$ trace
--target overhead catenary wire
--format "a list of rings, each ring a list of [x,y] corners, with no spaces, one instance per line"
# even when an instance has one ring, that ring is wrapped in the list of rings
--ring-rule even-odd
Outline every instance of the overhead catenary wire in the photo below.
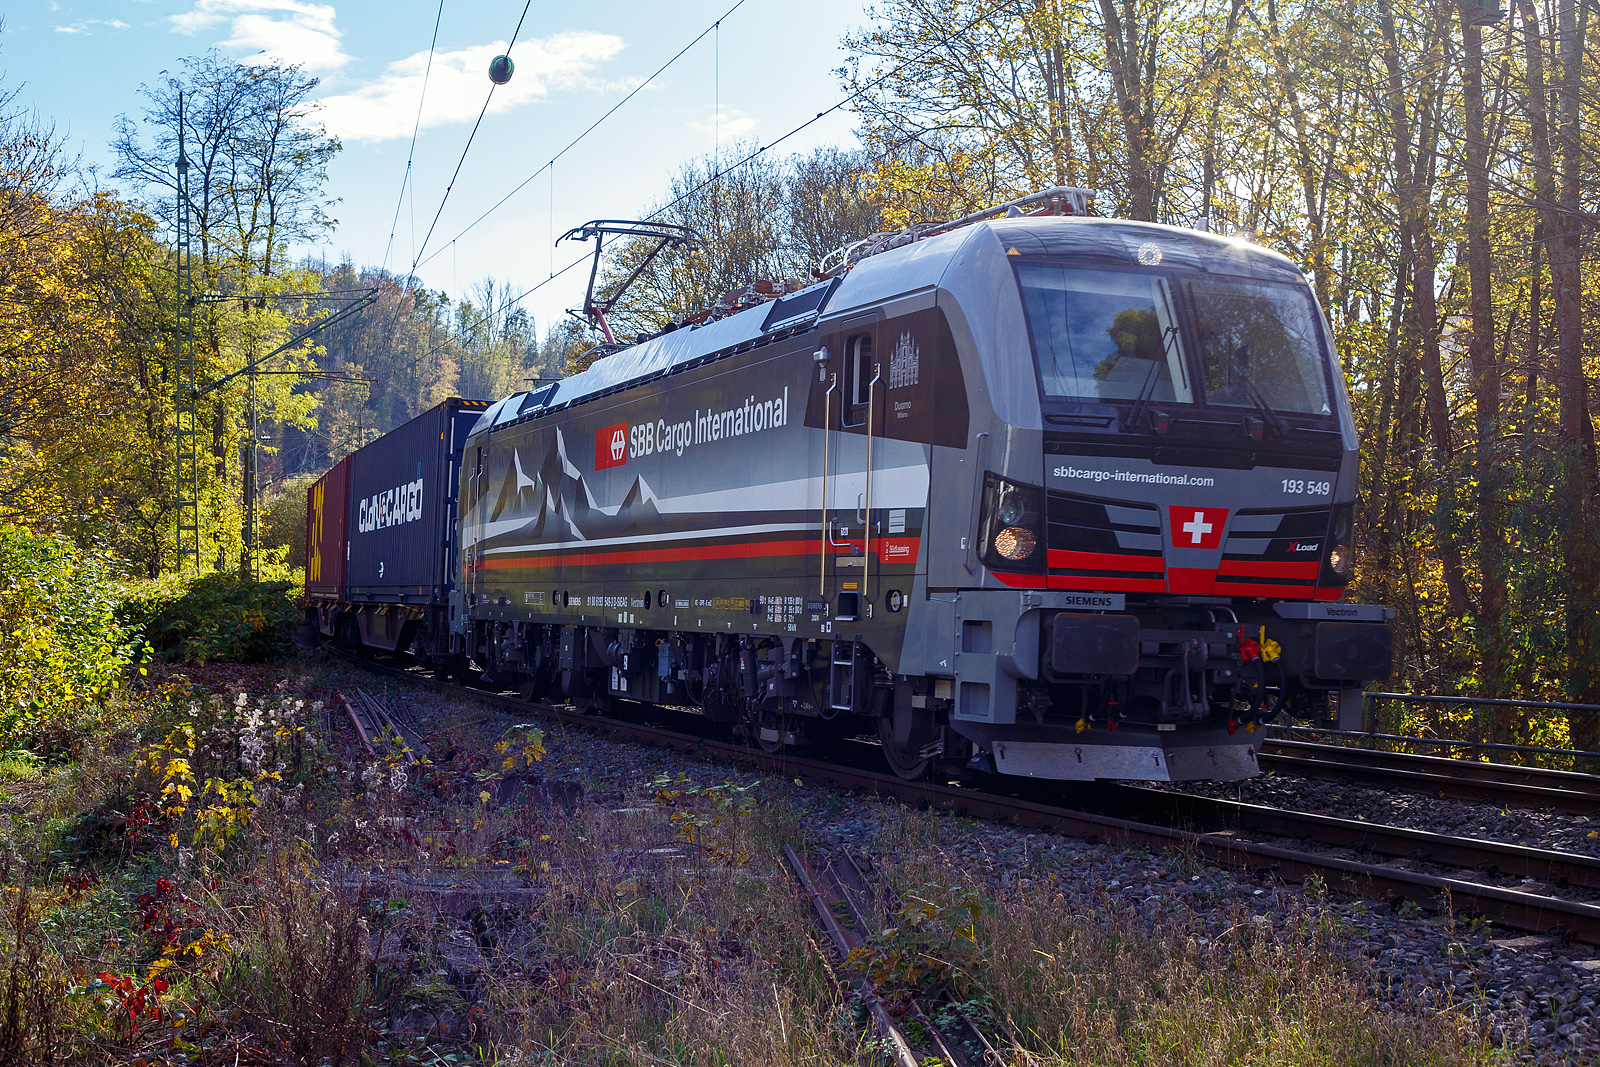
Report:
[[[847,106],[853,101],[921,60],[952,39],[965,33],[1002,6],[1002,2],[997,2],[917,54],[845,96],[828,108],[820,112],[725,168],[719,169],[703,182],[653,211],[644,218],[653,219],[717,181],[786,141],[827,116]],[[510,304],[516,303],[589,258],[585,256],[528,289],[511,300]]]
[[[984,19],[991,15],[1002,6],[1003,0],[998,1],[960,26],[931,44],[920,52],[878,76],[859,88],[847,94],[831,106],[818,113],[766,144],[751,152],[736,162],[725,168],[717,169],[714,174],[698,185],[651,212],[645,219],[655,218],[719,180],[793,137],[827,116],[844,108],[861,96],[877,88],[882,84],[934,52],[952,39],[965,33]],[[511,307],[590,259],[590,255],[585,255],[572,261],[558,271],[554,271],[546,278],[536,283],[509,300],[503,307]],[[695,39],[697,41],[715,28],[715,23]],[[604,116],[589,128],[592,129],[604,120]],[[513,190],[513,193],[502,199],[501,204],[518,190]],[[612,111],[627,101],[625,97]],[[471,225],[481,222],[486,213]],[[544,168],[536,172],[528,180],[542,172]],[[729,14],[740,5],[736,4],[734,8],[729,9]],[[682,51],[687,51],[694,41]]]
[[[714,168],[714,172],[702,182],[651,212],[645,219],[653,219],[781,144],[827,116],[846,107],[859,97],[875,89],[907,68],[914,65],[953,39],[963,34],[1003,6],[1003,0],[999,0],[959,27],[939,39],[925,49],[848,94],[828,108],[816,114],[765,145],[761,146],[726,168]]]
[[[736,0],[721,16],[631,90],[626,95],[552,156],[546,163],[530,174],[499,200],[455,235],[451,240],[458,240],[481,223],[539,176],[548,171],[552,174],[552,205],[553,201],[553,167],[558,160],[576,146],[707,36],[714,33],[721,23],[742,6],[745,0]],[[438,250],[416,263],[413,269],[423,266],[442,253],[444,245]]]
[[[492,81],[490,88],[460,156],[423,241],[416,251],[411,268],[413,274],[420,264],[419,259],[425,251],[444,209],[486,113],[498,84]],[[504,54],[509,56],[514,47],[532,0],[527,0]]]
[[[386,270],[398,224],[399,214],[405,202],[407,189],[410,184],[415,149],[422,115],[442,18],[444,0],[440,0],[430,44],[408,156],[406,167],[391,226],[391,230],[380,270]]]

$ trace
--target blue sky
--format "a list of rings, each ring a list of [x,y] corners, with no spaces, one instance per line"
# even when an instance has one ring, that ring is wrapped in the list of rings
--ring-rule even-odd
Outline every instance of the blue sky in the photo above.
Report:
[[[744,137],[770,141],[839,101],[840,36],[867,23],[863,0],[812,0],[804,4],[746,0],[708,36],[555,165],[473,230],[452,243],[457,234],[731,7],[735,1],[559,5],[533,0],[512,54],[517,70],[510,84],[497,90],[418,271],[425,283],[457,295],[487,275],[524,290],[581,254],[575,245],[550,251],[553,237],[593,217],[634,217],[661,196],[679,163]],[[118,114],[138,115],[140,83],[155,83],[183,57],[214,48],[238,59],[268,56],[299,63],[321,79],[322,120],[346,145],[330,171],[339,226],[320,253],[369,265],[383,261],[405,168],[438,0],[318,3],[313,0],[29,0],[5,10],[0,55],[5,87],[21,91],[17,102],[50,119],[71,149],[109,172],[108,142]],[[414,197],[404,202],[388,265],[404,270],[432,219],[489,88],[486,66],[508,41],[524,5],[510,0],[445,0],[413,167]],[[542,330],[580,301],[586,272],[579,268],[526,298]],[[855,145],[852,115],[835,113],[784,144],[780,151],[800,151],[821,144]]]

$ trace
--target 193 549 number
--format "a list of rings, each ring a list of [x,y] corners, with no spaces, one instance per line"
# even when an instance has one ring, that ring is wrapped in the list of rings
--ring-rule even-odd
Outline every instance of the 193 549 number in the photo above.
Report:
[[[1325,496],[1331,493],[1331,481],[1312,481],[1292,479],[1282,479],[1282,490],[1287,494],[1300,494]]]

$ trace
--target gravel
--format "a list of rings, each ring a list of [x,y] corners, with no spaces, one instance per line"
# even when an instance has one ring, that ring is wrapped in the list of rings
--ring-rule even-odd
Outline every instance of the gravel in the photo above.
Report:
[[[1354,964],[1368,970],[1372,995],[1407,1010],[1446,1003],[1484,1018],[1492,1037],[1518,1061],[1537,1064],[1600,1063],[1600,949],[1484,928],[1452,927],[1443,920],[1379,902],[1335,897],[1320,905],[1344,920],[1344,947]],[[1117,893],[1146,908],[1190,908],[1199,919],[1221,922],[1243,905],[1270,920],[1282,920],[1305,903],[1300,887],[1263,882],[1212,867],[1185,877],[1145,852],[959,818],[940,819],[941,845],[970,879],[1000,893],[1052,892],[1064,880]],[[850,846],[872,855],[887,819],[898,816],[899,804],[787,780],[550,722],[540,774],[581,784],[592,803],[628,802],[644,796],[653,777],[683,773],[700,784],[764,780],[800,811],[812,847]],[[1582,816],[1522,811],[1351,785],[1273,775],[1236,785],[1186,784],[1194,792],[1431,830],[1599,854],[1600,848]],[[538,720],[410,689],[387,694],[405,717],[436,742],[445,730],[465,745],[494,741],[513,722]]]
[[[1192,782],[1165,786],[1183,792],[1453,835],[1485,839],[1537,848],[1556,849],[1591,856],[1600,856],[1600,819],[1560,812],[1500,807],[1492,803],[1399,791],[1394,787],[1330,781],[1273,772],[1238,783]]]

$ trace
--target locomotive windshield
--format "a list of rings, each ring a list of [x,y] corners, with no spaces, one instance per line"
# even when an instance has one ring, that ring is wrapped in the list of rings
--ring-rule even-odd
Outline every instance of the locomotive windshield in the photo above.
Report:
[[[1017,269],[1045,395],[1082,400],[1133,400],[1143,394],[1156,401],[1191,403],[1192,392],[1168,279],[1159,275],[1096,271],[1023,263]]]
[[[1314,310],[1309,293],[1286,285],[1231,278],[1199,278],[1183,282],[1194,316],[1208,404],[1253,407],[1257,400],[1274,410],[1327,415],[1332,411]]]
[[[1332,414],[1330,386],[1314,306],[1308,291],[1291,285],[1238,278],[1149,271],[1140,273],[1023,262],[1016,267],[1044,397],[1081,402],[1146,400],[1155,403],[1212,405],[1315,415]],[[1185,316],[1190,329],[1179,326]]]

